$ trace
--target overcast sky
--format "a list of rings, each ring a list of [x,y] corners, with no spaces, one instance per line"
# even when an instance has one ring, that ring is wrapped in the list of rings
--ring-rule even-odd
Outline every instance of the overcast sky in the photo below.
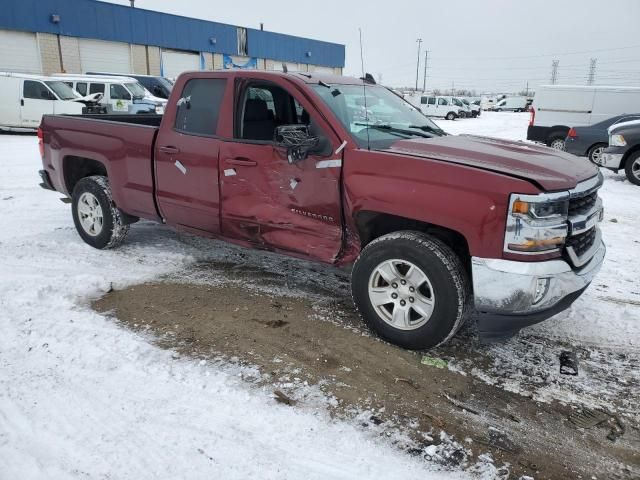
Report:
[[[559,60],[558,83],[586,84],[590,58],[597,58],[596,84],[640,85],[640,0],[551,0],[529,1],[509,0],[383,1],[333,0],[269,0],[245,0],[218,2],[207,0],[136,0],[137,7],[255,28],[263,21],[266,30],[346,44],[346,73],[361,75],[358,28],[362,28],[364,45],[365,69],[390,86],[414,86],[416,80],[417,38],[423,38],[418,86],[423,84],[424,48],[429,50],[427,88],[466,88],[480,91],[509,92],[523,90],[528,80],[530,88],[550,81],[552,60]],[[128,6],[130,0],[108,0]]]

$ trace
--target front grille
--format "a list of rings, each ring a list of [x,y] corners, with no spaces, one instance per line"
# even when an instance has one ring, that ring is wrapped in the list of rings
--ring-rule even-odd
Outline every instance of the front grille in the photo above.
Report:
[[[571,218],[571,216],[582,215],[587,213],[595,206],[598,196],[598,192],[597,190],[583,196],[570,198],[569,207],[568,213]]]
[[[567,238],[566,243],[566,247],[572,247],[576,255],[580,257],[592,247],[596,239],[597,234],[597,230],[595,227],[581,234],[573,236]]]

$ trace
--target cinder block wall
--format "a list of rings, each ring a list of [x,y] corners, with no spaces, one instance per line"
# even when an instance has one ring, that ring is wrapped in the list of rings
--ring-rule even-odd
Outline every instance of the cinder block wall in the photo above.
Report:
[[[160,75],[160,63],[161,59],[160,54],[160,48],[153,46],[147,46],[147,53],[148,75]]]
[[[81,69],[81,62],[78,38],[73,37],[59,36],[60,44],[60,48],[62,55],[62,68],[64,73],[83,73]]]
[[[45,33],[37,33],[37,39],[41,60],[42,70],[44,74],[60,73],[62,69],[60,54],[57,35]]]
[[[131,44],[131,54],[133,73],[140,74],[148,74],[147,55],[147,48],[143,45]]]

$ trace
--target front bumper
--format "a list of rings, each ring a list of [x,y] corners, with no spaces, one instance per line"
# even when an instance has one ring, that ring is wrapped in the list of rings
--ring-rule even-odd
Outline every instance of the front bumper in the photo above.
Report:
[[[624,154],[622,153],[610,153],[606,151],[602,153],[602,154],[599,160],[598,164],[603,167],[609,169],[617,171],[619,170],[621,165]]]
[[[472,258],[472,268],[475,308],[478,313],[478,326],[481,334],[486,337],[501,337],[511,335],[526,326],[540,322],[568,308],[588,286],[602,265],[606,250],[604,243],[600,239],[597,249],[591,260],[579,269],[575,270],[564,260],[555,260],[539,262],[522,262],[497,259]]]

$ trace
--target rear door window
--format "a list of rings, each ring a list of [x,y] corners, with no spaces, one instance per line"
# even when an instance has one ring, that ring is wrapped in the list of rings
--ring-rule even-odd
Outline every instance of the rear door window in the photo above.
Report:
[[[187,134],[200,135],[215,135],[217,130],[218,119],[226,85],[226,79],[191,79],[185,85],[181,97],[178,101],[178,105],[175,123],[175,129]]]
[[[99,93],[105,93],[105,84],[103,83],[92,83],[90,86],[90,91],[89,89],[90,94]]]

